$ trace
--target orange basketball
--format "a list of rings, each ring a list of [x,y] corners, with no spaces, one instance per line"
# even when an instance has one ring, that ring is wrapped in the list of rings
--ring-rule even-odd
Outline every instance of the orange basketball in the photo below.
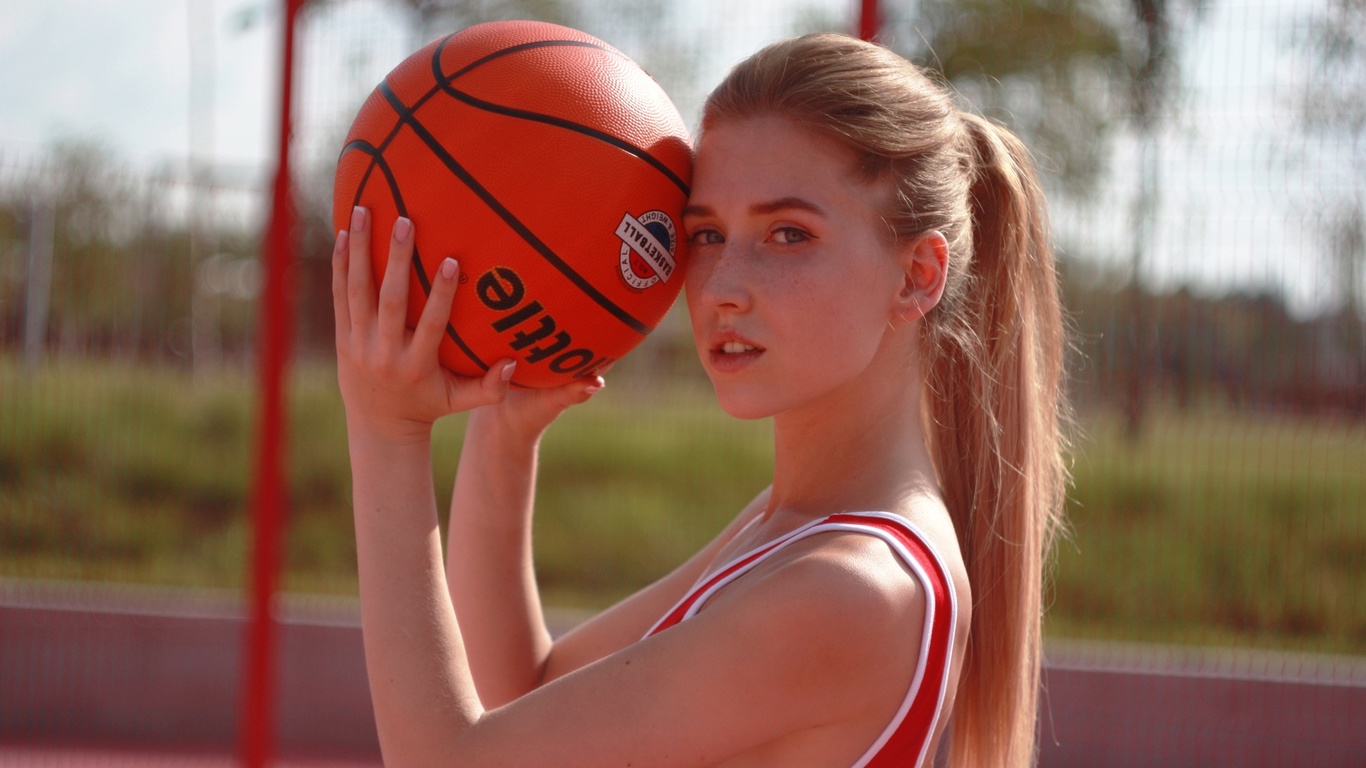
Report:
[[[409,326],[415,325],[430,289],[430,277],[447,256],[461,262],[460,283],[439,353],[442,364],[459,375],[479,376],[502,357],[518,360],[514,385],[543,388],[591,375],[623,356],[655,327],[678,296],[686,254],[678,223],[691,177],[691,149],[686,125],[660,86],[624,54],[585,33],[545,22],[511,21],[476,25],[426,46],[392,70],[362,106],[348,134],[336,171],[333,218],[336,228],[347,228],[353,206],[369,207],[373,216],[371,252],[377,282],[384,272],[392,223],[402,214],[416,225],[414,268],[410,279]]]

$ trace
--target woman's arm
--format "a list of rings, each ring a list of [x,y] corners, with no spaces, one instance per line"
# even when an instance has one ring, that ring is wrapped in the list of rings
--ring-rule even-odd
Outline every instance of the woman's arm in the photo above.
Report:
[[[472,725],[483,712],[470,676],[459,631],[444,584],[431,473],[430,438],[433,422],[442,415],[500,401],[505,395],[512,368],[510,361],[494,365],[483,379],[461,379],[440,368],[435,354],[456,287],[458,266],[448,258],[436,272],[428,302],[414,330],[405,329],[413,225],[404,218],[396,222],[391,238],[389,263],[377,297],[367,248],[372,217],[359,207],[353,213],[349,230],[339,233],[333,255],[333,290],[339,385],[345,406],[352,473],[363,631],[370,687],[384,753],[405,764],[410,756],[427,754],[449,728]]]
[[[508,405],[532,393],[510,391],[506,405],[476,409],[470,413],[450,510],[446,571],[455,608],[464,630],[465,645],[483,704],[491,709],[635,642],[687,592],[725,544],[762,509],[768,494],[767,489],[709,544],[675,570],[552,643],[545,623],[533,569],[532,526],[537,449],[540,433],[553,413],[519,422],[508,417]],[[566,405],[586,400],[591,394],[578,385],[548,398],[541,408],[560,412]]]
[[[469,671],[459,627],[446,591],[430,470],[430,445],[419,442],[399,444],[352,434],[350,438],[363,637],[369,685],[384,759],[387,765],[420,765],[446,747],[445,736],[472,726],[484,712]]]
[[[467,631],[464,639],[483,704],[493,709],[539,686],[552,645],[539,600],[533,565],[531,531],[539,431],[530,434],[512,428],[498,407],[480,408],[470,414],[451,501],[446,572],[455,609]],[[587,399],[586,383],[575,384],[575,399]]]

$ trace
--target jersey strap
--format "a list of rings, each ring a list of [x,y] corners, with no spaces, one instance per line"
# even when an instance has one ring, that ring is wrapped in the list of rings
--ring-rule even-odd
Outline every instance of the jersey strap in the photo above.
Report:
[[[646,634],[646,638],[663,631],[696,614],[710,597],[784,547],[808,536],[829,532],[851,532],[877,536],[899,556],[921,584],[925,599],[925,613],[916,670],[901,705],[890,723],[852,768],[885,768],[923,765],[945,701],[958,609],[948,570],[928,539],[911,523],[887,512],[840,513],[810,523],[738,557],[698,584]]]

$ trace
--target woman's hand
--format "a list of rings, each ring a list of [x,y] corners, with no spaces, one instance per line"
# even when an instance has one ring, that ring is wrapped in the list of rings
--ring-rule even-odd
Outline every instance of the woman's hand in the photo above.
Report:
[[[501,402],[485,407],[478,408],[471,412],[468,430],[495,429],[518,442],[536,441],[549,425],[567,408],[585,402],[606,385],[599,375],[552,388],[511,390]]]
[[[358,207],[353,212],[349,230],[339,232],[333,252],[333,292],[339,381],[351,437],[401,444],[427,440],[433,423],[441,416],[503,401],[516,364],[508,358],[495,363],[481,379],[456,376],[439,364],[437,351],[450,312],[460,270],[455,260],[446,258],[433,275],[430,294],[414,330],[406,327],[410,267],[413,253],[413,223],[399,217],[391,234],[388,264],[376,299],[369,254],[370,230],[373,219],[368,211]]]
[[[458,283],[459,265],[448,257],[433,275],[430,293],[415,330],[406,329],[409,275],[413,252],[413,222],[399,218],[391,234],[389,258],[376,301],[369,255],[371,216],[366,209],[356,208],[349,229],[339,232],[333,255],[333,292],[340,387],[347,412],[349,430],[353,436],[406,443],[427,438],[432,424],[443,415],[491,405],[476,420],[509,430],[512,437],[533,440],[568,406],[583,402],[605,385],[598,376],[554,388],[508,391],[516,363],[508,358],[495,363],[481,379],[457,376],[439,365],[437,352]]]

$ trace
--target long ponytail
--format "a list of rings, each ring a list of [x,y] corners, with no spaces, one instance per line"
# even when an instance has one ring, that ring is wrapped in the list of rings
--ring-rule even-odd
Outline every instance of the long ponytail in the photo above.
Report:
[[[1033,761],[1041,648],[1042,593],[1045,561],[1061,519],[1066,480],[1059,392],[1063,382],[1063,324],[1045,208],[1028,152],[1015,136],[978,117],[963,114],[973,171],[970,191],[972,256],[951,304],[924,325],[930,435],[946,504],[952,516],[974,595],[972,624],[959,685],[959,704],[954,714],[951,749],[954,765],[1026,765]]]
[[[894,240],[907,241],[932,230],[944,233],[951,256],[943,299],[921,322],[927,433],[947,508],[952,516],[973,593],[971,627],[952,719],[951,763],[956,766],[1021,766],[1033,761],[1040,658],[1043,573],[1051,541],[1060,524],[1066,479],[1062,434],[1063,326],[1044,200],[1029,153],[1011,132],[958,109],[946,91],[912,64],[882,47],[837,35],[813,35],[773,44],[738,65],[708,99],[702,129],[719,121],[769,113],[788,118],[850,148],[866,181],[889,184],[892,193],[882,216]]]

